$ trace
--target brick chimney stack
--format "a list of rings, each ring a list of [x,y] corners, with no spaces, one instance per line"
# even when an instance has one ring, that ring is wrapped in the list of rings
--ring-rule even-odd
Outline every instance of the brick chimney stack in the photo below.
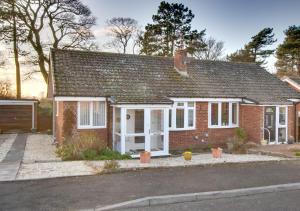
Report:
[[[180,74],[185,75],[187,75],[187,51],[184,49],[178,49],[175,51],[174,60],[174,66],[175,70],[177,70]]]

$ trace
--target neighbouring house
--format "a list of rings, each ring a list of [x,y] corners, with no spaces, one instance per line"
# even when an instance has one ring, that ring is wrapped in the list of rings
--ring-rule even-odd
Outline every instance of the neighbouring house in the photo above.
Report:
[[[48,91],[48,97],[53,98],[54,108],[54,132],[57,142],[62,143],[67,136],[73,138],[85,133],[93,133],[106,142],[108,146],[122,153],[130,153],[137,157],[140,151],[150,151],[153,156],[168,155],[170,150],[177,150],[189,148],[199,148],[209,145],[223,145],[234,136],[235,128],[239,127],[244,129],[247,134],[247,141],[259,143],[263,139],[268,139],[270,144],[286,143],[295,137],[295,106],[300,98],[300,94],[256,64],[236,63],[221,61],[205,61],[188,58],[185,50],[176,50],[174,58],[85,51],[51,49],[51,64]]]
[[[300,76],[285,76],[280,79],[285,82],[289,85],[289,86],[295,90],[300,93]],[[297,140],[300,140],[300,103],[298,103],[296,104],[295,121],[295,128],[296,133],[295,136]]]

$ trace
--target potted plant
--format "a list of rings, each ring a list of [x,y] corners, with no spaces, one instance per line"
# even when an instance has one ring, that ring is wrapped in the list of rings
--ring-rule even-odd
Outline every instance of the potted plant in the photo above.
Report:
[[[214,147],[216,148],[211,148],[212,154],[213,157],[216,158],[221,158],[222,154],[222,148],[218,147]]]
[[[186,150],[183,154],[183,156],[186,161],[190,161],[192,158],[192,152],[190,150]]]
[[[150,163],[151,155],[151,153],[146,151],[142,151],[144,152],[140,152],[140,163]]]

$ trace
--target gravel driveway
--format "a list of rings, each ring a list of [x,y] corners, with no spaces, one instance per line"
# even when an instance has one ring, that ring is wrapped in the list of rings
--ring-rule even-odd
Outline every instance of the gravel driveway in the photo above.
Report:
[[[42,134],[33,134],[28,136],[23,159],[23,163],[28,163],[45,162],[49,162],[60,161],[62,160],[55,155],[56,146],[52,144],[53,140],[51,136],[50,135]]]

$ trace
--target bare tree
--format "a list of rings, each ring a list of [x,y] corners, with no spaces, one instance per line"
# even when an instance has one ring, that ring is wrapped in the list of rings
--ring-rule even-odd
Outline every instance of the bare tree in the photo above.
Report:
[[[16,75],[16,96],[18,99],[21,98],[21,71],[19,58],[21,53],[20,48],[20,44],[26,42],[24,27],[20,22],[16,14],[15,8],[15,4],[16,0],[12,0],[6,1],[5,0],[0,2],[0,40],[5,42],[7,44],[11,45],[14,58],[15,67]]]
[[[48,79],[49,53],[49,47],[56,48],[61,48],[68,49],[73,48],[88,49],[96,47],[94,40],[94,37],[91,31],[91,27],[95,24],[95,17],[92,16],[88,7],[81,2],[81,0],[57,0],[53,1],[45,0],[0,0],[11,6],[15,5],[15,12],[17,19],[21,21],[26,30],[27,39],[35,54],[32,58],[34,58],[33,63],[38,65],[40,71],[46,83]]]
[[[11,87],[11,82],[7,80],[0,80],[0,98],[4,99],[7,98],[11,98],[13,97]]]
[[[222,41],[218,41],[214,38],[210,37],[208,39],[204,39],[204,44],[205,42],[206,46],[203,50],[199,51],[198,51],[193,55],[197,58],[203,60],[221,60],[223,55],[224,47],[224,42]]]
[[[133,42],[133,46],[136,39],[134,39],[139,30],[138,24],[136,20],[131,18],[118,17],[114,17],[114,18],[107,20],[107,27],[109,31],[108,35],[112,37],[112,40],[106,43],[105,47],[117,49],[115,50],[125,53],[127,52],[127,48],[131,40]]]

